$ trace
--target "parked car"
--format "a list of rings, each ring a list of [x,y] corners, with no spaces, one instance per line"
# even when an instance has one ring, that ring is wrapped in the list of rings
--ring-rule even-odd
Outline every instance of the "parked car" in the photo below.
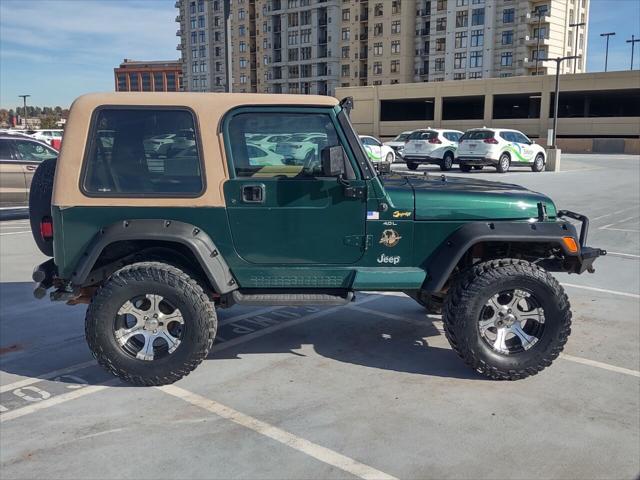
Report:
[[[28,202],[29,190],[34,173],[40,163],[44,160],[57,157],[58,152],[46,144],[21,134],[0,134],[0,207],[14,207],[27,206]]]
[[[416,130],[408,137],[403,156],[409,170],[416,170],[420,164],[436,164],[440,166],[441,170],[446,171],[451,169],[455,160],[458,147],[458,139],[463,136],[463,132],[454,130],[438,129],[430,129]]]
[[[394,150],[390,147],[385,145],[374,137],[361,135],[359,137],[371,162],[383,162],[392,163],[395,159],[395,155]]]
[[[361,291],[405,292],[430,312],[442,312],[443,330],[454,351],[475,371],[497,380],[518,380],[542,371],[560,355],[571,331],[571,309],[562,286],[549,272],[593,273],[593,261],[607,252],[587,246],[587,217],[558,208],[550,197],[516,185],[466,178],[378,175],[348,117],[351,99],[341,102],[329,96],[229,94],[110,93],[85,95],[73,102],[66,129],[66,146],[58,159],[46,159],[38,168],[30,195],[30,223],[35,244],[48,259],[34,268],[35,297],[86,305],[85,338],[98,363],[125,381],[148,386],[173,383],[188,374],[204,360],[213,346],[218,326],[216,310],[234,306],[315,305],[328,306],[349,305]],[[258,146],[247,141],[249,135],[271,127],[297,135],[325,135],[327,142],[314,166],[283,165],[280,158],[255,162]],[[150,171],[144,149],[144,139],[191,125],[195,141],[161,169]],[[100,147],[103,132],[113,132],[111,150]],[[196,130],[196,125],[220,126],[218,135],[210,128]],[[581,232],[566,217],[582,222]],[[58,312],[51,321],[64,320]]]
[[[303,134],[299,135],[291,135],[288,140],[277,144],[274,151],[286,158],[286,163],[291,164],[297,164],[301,165],[305,163],[309,163],[318,158],[319,153],[327,144],[327,139],[326,135],[320,134]]]
[[[267,150],[275,151],[278,145],[282,143],[290,140],[291,135],[277,134],[268,134],[266,135],[260,134],[256,135],[251,135],[247,137],[249,142],[257,145]]]
[[[508,129],[501,129],[483,128],[468,130],[460,139],[458,151],[458,162],[462,171],[470,171],[473,166],[481,167],[487,165],[495,167],[498,172],[505,173],[513,166],[528,166],[535,172],[544,171],[546,160],[545,150],[540,146],[536,144],[520,131]]]
[[[411,131],[406,131],[401,133],[395,137],[390,141],[384,142],[384,145],[391,147],[394,151],[396,158],[402,158],[403,153],[408,136],[413,132]]]
[[[59,150],[63,135],[63,130],[59,129],[42,129],[34,131],[31,135],[35,139],[41,141]]]

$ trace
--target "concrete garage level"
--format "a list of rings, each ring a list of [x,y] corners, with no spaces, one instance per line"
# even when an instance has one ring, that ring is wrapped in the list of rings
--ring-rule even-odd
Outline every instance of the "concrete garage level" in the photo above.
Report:
[[[84,306],[71,307],[32,299],[31,269],[41,259],[24,220],[0,222],[0,477],[5,478],[610,478],[637,478],[640,465],[640,159],[632,157],[564,156],[564,172],[535,174],[523,169],[499,176],[489,169],[468,175],[521,184],[550,195],[560,206],[587,214],[592,220],[590,243],[612,252],[598,261],[596,275],[560,276],[574,309],[573,333],[562,357],[538,376],[515,382],[493,382],[471,372],[448,347],[438,316],[427,316],[411,298],[392,295],[362,295],[349,307],[324,309],[300,307],[228,309],[219,312],[219,340],[210,358],[188,377],[171,387],[135,388],[121,384],[94,364],[83,339]],[[433,172],[440,176],[438,167],[419,167]]]

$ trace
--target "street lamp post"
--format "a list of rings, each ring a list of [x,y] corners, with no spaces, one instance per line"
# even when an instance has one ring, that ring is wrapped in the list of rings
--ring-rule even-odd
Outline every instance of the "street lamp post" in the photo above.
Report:
[[[26,95],[22,94],[24,95],[18,95],[19,97],[23,99],[23,109],[24,121],[25,131],[27,127],[27,111],[26,107],[27,107],[26,99],[31,96],[30,95]]]
[[[607,33],[601,33],[600,36],[602,37],[606,37],[606,44],[605,63],[605,67],[604,71],[607,72],[608,59],[609,39],[610,36],[614,36],[617,34],[614,32],[611,32]]]
[[[575,37],[574,52],[577,53],[578,51],[578,35],[579,27],[584,26],[587,24],[585,22],[581,22],[579,23],[571,23],[570,22],[569,27],[575,27]],[[576,72],[577,66],[577,62],[574,61],[574,75]]]
[[[553,59],[556,63],[555,91],[554,100],[554,109],[552,137],[552,143],[551,148],[557,149],[556,141],[557,125],[558,116],[559,100],[559,80],[560,66],[563,61],[572,59],[577,60],[581,56],[577,55],[570,56],[560,57]]]
[[[633,70],[634,54],[634,46],[636,42],[640,42],[640,38],[636,39],[634,35],[632,35],[630,40],[626,40],[626,43],[631,43],[632,48],[631,53],[631,70]]]

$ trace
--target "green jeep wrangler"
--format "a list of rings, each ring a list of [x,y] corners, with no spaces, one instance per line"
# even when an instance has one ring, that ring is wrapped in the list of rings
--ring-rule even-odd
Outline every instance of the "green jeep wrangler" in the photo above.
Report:
[[[442,312],[446,335],[452,347],[471,368],[494,379],[520,379],[541,371],[559,355],[570,333],[571,315],[568,297],[549,271],[580,273],[593,270],[593,260],[607,252],[586,246],[588,220],[584,216],[558,209],[548,197],[511,184],[436,176],[406,176],[376,172],[348,118],[352,101],[320,96],[175,93],[88,94],[73,102],[59,158],[44,162],[35,174],[30,199],[31,224],[38,247],[51,258],[34,269],[35,295],[73,304],[87,303],[86,339],[99,364],[130,383],[146,385],[169,384],[188,374],[209,354],[217,331],[216,309],[242,305],[342,305],[354,301],[357,291],[402,291],[433,312]],[[306,135],[318,143],[302,158],[258,143],[265,136]],[[580,234],[565,216],[581,222]]]

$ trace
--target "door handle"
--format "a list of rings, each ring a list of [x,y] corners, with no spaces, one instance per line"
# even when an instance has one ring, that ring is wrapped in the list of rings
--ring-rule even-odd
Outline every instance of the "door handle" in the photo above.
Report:
[[[265,199],[265,186],[262,184],[252,184],[250,185],[244,185],[242,188],[242,201],[246,203],[264,203]]]
[[[37,167],[36,165],[26,165],[26,170],[29,171],[36,171]]]

